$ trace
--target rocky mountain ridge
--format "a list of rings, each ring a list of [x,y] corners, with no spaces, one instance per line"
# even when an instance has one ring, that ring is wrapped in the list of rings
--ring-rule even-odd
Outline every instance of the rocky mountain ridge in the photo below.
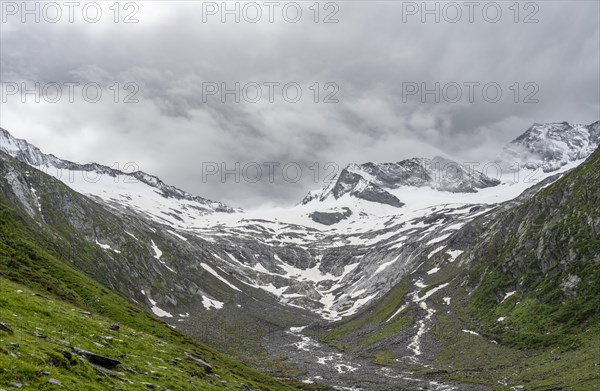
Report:
[[[198,204],[189,197],[183,200],[164,194],[156,186],[159,180],[150,176],[135,183],[122,182],[115,184],[114,177],[107,174],[98,182],[57,180],[35,169],[31,162],[48,162],[55,168],[66,162],[36,152],[33,146],[19,142],[5,143],[5,135],[0,147],[0,190],[5,201],[23,210],[54,236],[56,251],[73,265],[156,316],[191,335],[251,361],[257,360],[255,349],[263,343],[263,337],[275,331],[315,323],[337,321],[359,315],[388,295],[408,276],[437,277],[436,264],[423,273],[423,265],[442,258],[453,264],[470,243],[471,222],[529,199],[584,160],[576,160],[552,172],[540,173],[538,184],[495,180],[459,165],[457,180],[434,176],[435,164],[421,159],[410,159],[399,164],[350,166],[328,190],[333,196],[282,210],[235,213],[219,213],[203,205],[197,214]],[[433,315],[425,308],[425,317],[415,330],[428,330]],[[88,167],[67,165],[63,168],[81,173]],[[455,163],[439,158],[438,166]],[[589,148],[582,148],[577,156],[585,156]],[[400,328],[393,316],[388,323]],[[388,373],[386,382],[396,376]],[[241,332],[234,327],[243,324]]]

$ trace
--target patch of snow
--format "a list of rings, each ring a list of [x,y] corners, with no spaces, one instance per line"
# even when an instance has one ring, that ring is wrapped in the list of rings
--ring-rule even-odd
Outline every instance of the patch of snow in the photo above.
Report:
[[[224,303],[214,299],[209,298],[203,295],[202,298],[202,303],[206,310],[210,310],[212,308],[219,309],[223,308],[224,304]]]
[[[446,247],[444,246],[440,246],[429,253],[428,258],[429,259],[438,252],[444,249]]]
[[[504,297],[501,302],[501,303],[508,299],[509,297],[513,296],[516,292],[517,291],[513,291],[506,293]]]
[[[408,304],[404,304],[393,313],[386,321],[386,323],[393,319],[393,318],[405,309],[407,308]]]
[[[451,233],[447,234],[446,234],[433,239],[429,241],[425,244],[426,246],[440,242],[446,239],[453,234]]]
[[[399,259],[400,255],[397,256],[397,257],[392,260],[385,263],[381,264],[373,274],[374,275],[375,275],[381,272],[393,264]]]
[[[424,284],[422,280],[420,279],[414,283],[415,286],[419,288],[423,288],[427,286],[428,285]]]
[[[35,190],[32,186],[31,189],[30,189],[34,197],[35,203],[37,207],[39,212],[41,213],[42,211],[41,206],[40,199],[36,192],[36,188]]]
[[[165,230],[172,235],[177,237],[181,239],[181,240],[188,241],[188,239],[171,230]]]
[[[156,316],[161,317],[166,317],[171,318],[173,317],[169,312],[165,311],[157,306],[155,301],[151,299],[149,299],[149,300],[151,304],[152,305],[151,310]]]
[[[158,261],[170,271],[174,273],[176,273],[176,271],[174,270],[165,263],[164,261],[160,260]]]
[[[152,249],[153,249],[155,253],[154,258],[158,259],[159,261],[163,253],[162,252],[154,242],[152,239],[151,243]]]
[[[120,251],[115,249],[112,249],[110,245],[102,244],[96,239],[96,244],[100,247],[105,250],[110,250],[116,253],[120,253]]]
[[[241,291],[241,290],[221,276],[211,267],[207,264],[205,263],[201,263],[201,266],[207,271],[215,277],[233,289],[237,291]]]
[[[464,251],[460,250],[450,250],[446,252],[450,257],[451,258],[447,261],[451,263],[455,261],[457,257],[461,255]]]
[[[418,303],[418,302],[422,302],[434,294],[438,291],[444,288],[450,284],[448,283],[444,283],[426,292],[424,296],[419,298],[417,293],[414,297],[414,301]]]
[[[429,275],[430,275],[438,272],[440,269],[439,267],[435,267],[433,268],[426,273]]]

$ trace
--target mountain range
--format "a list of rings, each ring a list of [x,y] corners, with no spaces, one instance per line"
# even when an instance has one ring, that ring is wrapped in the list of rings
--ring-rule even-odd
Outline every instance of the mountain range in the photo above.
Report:
[[[597,147],[600,141],[600,121],[589,125],[562,123],[535,124],[499,151],[498,158],[484,164],[460,163],[442,157],[408,159],[393,163],[350,164],[329,184],[306,195],[298,205],[282,209],[249,212],[179,190],[152,175],[137,171],[128,173],[94,163],[78,164],[43,153],[38,148],[0,128],[0,202],[24,227],[23,232],[38,231],[33,242],[59,262],[119,296],[133,308],[143,309],[171,327],[268,374],[303,381],[282,387],[345,387],[372,390],[401,385],[409,389],[507,389],[529,385],[566,387],[566,381],[579,381],[583,389],[594,382],[598,331],[599,241],[600,224]],[[35,283],[10,273],[13,255],[5,258],[2,276],[33,290],[45,286],[37,275]],[[564,372],[564,381],[554,374],[558,367]],[[458,359],[452,355],[457,349],[465,354]],[[519,367],[536,368],[515,374]],[[568,363],[554,357],[570,357]],[[3,312],[0,322],[9,322]]]

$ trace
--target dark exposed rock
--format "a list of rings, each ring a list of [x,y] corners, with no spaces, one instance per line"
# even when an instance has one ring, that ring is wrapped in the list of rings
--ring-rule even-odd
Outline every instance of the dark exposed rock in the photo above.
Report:
[[[352,211],[348,208],[344,207],[341,212],[330,212],[332,213],[325,212],[321,212],[315,211],[308,216],[314,221],[321,224],[326,225],[332,225],[337,223],[343,220],[352,215]]]
[[[11,334],[15,333],[13,331],[9,326],[4,323],[0,322],[0,330],[4,331]]]
[[[72,351],[77,355],[84,357],[92,363],[103,367],[109,369],[111,369],[122,363],[117,360],[90,352],[76,347],[71,347]]]
[[[111,324],[109,327],[110,330],[118,331],[120,329],[120,325],[118,324]]]
[[[212,366],[203,360],[195,357],[189,353],[185,352],[184,354],[187,360],[195,364],[200,367],[204,368],[207,373],[211,373],[212,371]]]

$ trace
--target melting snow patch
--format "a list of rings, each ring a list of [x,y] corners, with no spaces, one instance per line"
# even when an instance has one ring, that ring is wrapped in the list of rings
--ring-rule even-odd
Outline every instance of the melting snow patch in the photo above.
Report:
[[[505,319],[505,317],[500,317],[496,320],[499,322],[503,322]]]
[[[419,288],[423,288],[427,286],[428,285],[424,284],[422,280],[420,279],[414,283],[415,286]]]
[[[136,240],[138,240],[136,236],[131,233],[130,233],[126,231],[125,232],[126,234],[130,236]]]
[[[443,297],[443,300],[446,305],[450,305],[451,297]]]
[[[406,309],[408,305],[406,304],[404,304],[393,314],[386,320],[386,324],[388,322],[405,309]]]
[[[219,309],[223,308],[224,304],[224,303],[214,299],[211,299],[205,296],[202,296],[202,303],[206,310],[210,310],[212,308]]]
[[[187,241],[187,238],[184,237],[180,235],[173,231],[169,230],[166,231],[168,232],[174,236],[175,236],[185,241]]]
[[[463,332],[473,335],[479,336],[480,335],[476,332],[470,330],[464,329],[462,329]]]
[[[31,191],[33,194],[35,199],[35,203],[40,213],[42,212],[40,201],[40,198],[37,196],[36,189],[35,190],[32,186]]]
[[[96,238],[96,244],[100,247],[105,250],[110,250],[116,253],[120,253],[120,251],[115,249],[112,249],[110,245],[101,244]]]
[[[446,253],[451,256],[450,257],[449,262],[451,263],[455,261],[457,257],[461,255],[464,252],[461,250],[450,250]]]
[[[429,259],[438,252],[444,249],[446,247],[444,246],[440,246],[429,253],[428,258]]]
[[[439,267],[435,267],[433,268],[426,273],[429,275],[433,274],[439,271],[440,269]]]
[[[426,245],[429,245],[434,244],[440,242],[444,240],[453,234],[451,233],[447,234],[446,234],[433,239],[427,242]]]
[[[380,265],[374,273],[373,275],[375,275],[381,272],[397,261],[400,256],[399,254],[397,257],[392,260],[382,264],[383,265]]]
[[[151,309],[154,314],[159,317],[165,317],[172,318],[173,316],[169,313],[168,312],[163,310],[157,306],[155,301],[151,299],[149,299],[149,300],[152,305]]]
[[[292,327],[290,328],[290,332],[296,334],[301,332],[308,326],[302,326],[300,327]]]
[[[513,291],[506,293],[505,296],[501,302],[501,303],[503,302],[516,293],[516,291]]]
[[[219,275],[215,270],[205,263],[201,263],[201,266],[207,271],[221,281],[233,289],[237,291],[241,291],[241,290]]]
[[[419,298],[417,292],[414,296],[414,301],[417,302],[422,302],[438,291],[444,288],[450,284],[448,283],[444,283],[428,291],[423,297]]]
[[[151,241],[152,245],[152,249],[153,249],[155,253],[154,258],[158,259],[156,260],[160,260],[160,259],[163,253],[162,252],[154,242],[153,240]]]
[[[177,272],[170,267],[163,261],[158,261],[170,271],[174,273],[175,273]]]

